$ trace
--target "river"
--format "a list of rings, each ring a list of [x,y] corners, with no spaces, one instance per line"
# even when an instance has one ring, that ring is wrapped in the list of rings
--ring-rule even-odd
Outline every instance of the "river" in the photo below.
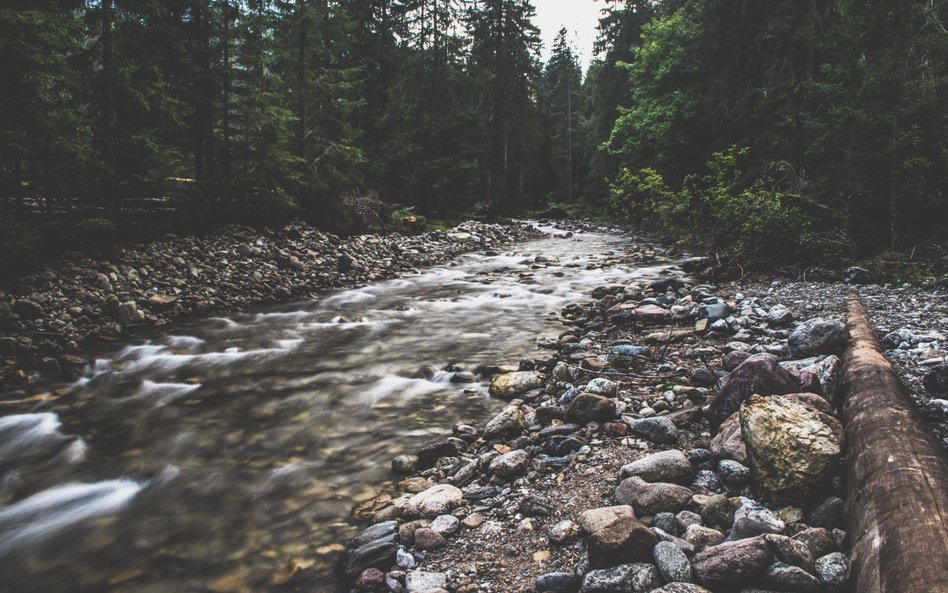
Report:
[[[350,509],[395,478],[388,466],[393,455],[413,451],[449,432],[455,423],[483,423],[504,404],[487,396],[485,382],[459,382],[454,371],[471,371],[483,364],[516,364],[520,358],[537,354],[537,337],[554,337],[563,330],[556,313],[568,302],[584,299],[595,286],[657,277],[666,264],[657,260],[643,266],[624,256],[631,244],[630,237],[606,232],[577,232],[572,238],[546,227],[547,236],[492,254],[470,254],[417,275],[323,295],[320,299],[230,316],[176,324],[166,334],[103,351],[75,385],[57,387],[64,397],[0,420],[0,591],[72,593],[96,592],[151,593],[284,591],[331,592],[339,589],[332,570],[344,541],[356,531]],[[427,365],[439,370],[428,376],[417,371]]]

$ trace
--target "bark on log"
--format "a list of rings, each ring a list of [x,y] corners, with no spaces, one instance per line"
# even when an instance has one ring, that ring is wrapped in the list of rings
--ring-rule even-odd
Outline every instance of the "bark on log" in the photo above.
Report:
[[[849,296],[848,325],[852,340],[843,357],[843,404],[841,416],[844,424],[847,447],[846,463],[847,477],[846,521],[853,544],[852,571],[853,591],[860,593],[948,593],[948,463],[933,434],[914,408],[905,388],[882,353],[881,345],[857,297]]]

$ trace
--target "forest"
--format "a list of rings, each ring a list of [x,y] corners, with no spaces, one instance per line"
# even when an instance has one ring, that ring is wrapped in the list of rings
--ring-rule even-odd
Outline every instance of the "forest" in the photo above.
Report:
[[[3,219],[0,246],[8,263],[30,261],[47,252],[164,232],[192,231],[232,222],[267,224],[298,217],[332,232],[355,233],[392,220],[439,220],[458,216],[587,215],[632,222],[646,231],[776,263],[865,258],[889,251],[945,253],[948,156],[948,32],[945,0],[811,0],[803,2],[732,0],[603,1],[595,59],[584,73],[565,28],[543,64],[530,0],[11,0],[0,11],[0,209]]]

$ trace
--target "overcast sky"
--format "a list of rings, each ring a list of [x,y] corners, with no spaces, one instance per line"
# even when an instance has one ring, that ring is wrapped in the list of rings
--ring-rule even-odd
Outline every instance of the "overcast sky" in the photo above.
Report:
[[[535,24],[539,27],[543,43],[542,56],[545,63],[548,58],[558,30],[565,25],[569,33],[569,39],[578,55],[584,72],[592,58],[592,51],[600,9],[606,4],[592,0],[534,0],[536,11]]]

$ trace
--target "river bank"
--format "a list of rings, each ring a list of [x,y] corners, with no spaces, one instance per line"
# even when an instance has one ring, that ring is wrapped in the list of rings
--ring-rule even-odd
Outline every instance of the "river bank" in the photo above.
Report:
[[[74,253],[34,274],[2,283],[0,296],[0,386],[24,385],[39,378],[75,380],[89,361],[81,353],[92,342],[108,342],[151,333],[173,322],[196,317],[238,311],[263,304],[305,299],[333,288],[357,286],[406,274],[447,261],[465,252],[494,250],[504,245],[538,235],[525,225],[507,225],[467,222],[447,231],[433,231],[416,236],[388,235],[364,235],[343,239],[298,222],[270,231],[232,225],[208,236],[173,236],[145,245],[117,245],[111,253],[93,257]]]
[[[558,592],[605,593],[654,590],[669,593],[780,591],[845,591],[849,580],[849,536],[843,529],[842,432],[834,414],[840,355],[845,344],[845,298],[854,288],[861,294],[899,372],[936,433],[945,437],[944,338],[939,332],[946,322],[945,291],[811,282],[785,282],[706,285],[678,274],[657,282],[594,287],[587,299],[561,309],[562,332],[539,342],[545,351],[521,361],[519,372],[494,377],[491,394],[510,401],[506,408],[483,426],[454,426],[453,437],[392,461],[394,469],[405,477],[353,511],[371,526],[350,542],[343,572],[355,591]],[[781,439],[801,428],[807,433],[799,441]],[[753,392],[775,397],[739,403]]]

